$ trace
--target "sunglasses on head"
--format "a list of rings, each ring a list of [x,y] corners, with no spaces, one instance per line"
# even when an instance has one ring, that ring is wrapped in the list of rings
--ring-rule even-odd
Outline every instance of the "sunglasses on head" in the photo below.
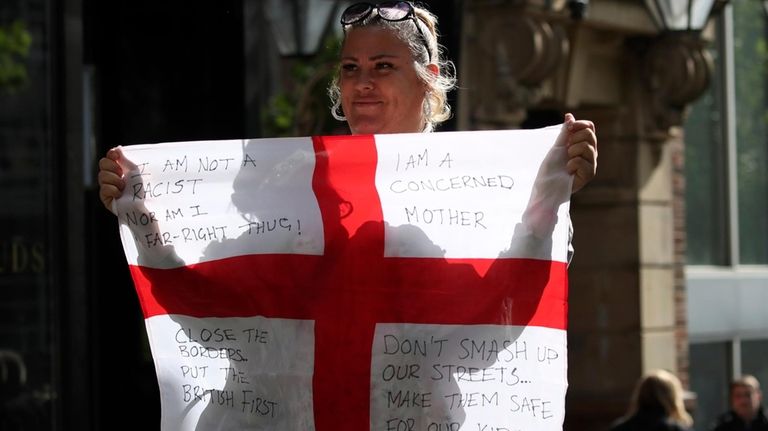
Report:
[[[396,22],[407,20],[412,20],[428,53],[429,62],[431,62],[431,52],[427,40],[418,23],[413,5],[407,1],[392,1],[375,4],[364,2],[354,4],[345,9],[341,17],[340,21],[343,27],[363,21],[375,10],[380,18],[385,21]]]

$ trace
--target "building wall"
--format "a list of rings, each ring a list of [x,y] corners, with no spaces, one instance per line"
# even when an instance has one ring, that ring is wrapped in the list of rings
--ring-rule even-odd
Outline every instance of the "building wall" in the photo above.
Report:
[[[577,118],[594,120],[598,133],[599,165],[597,178],[572,198],[575,256],[570,268],[569,321],[569,383],[566,430],[603,429],[625,413],[634,384],[644,372],[659,368],[673,371],[688,385],[688,345],[685,276],[684,133],[685,106],[703,91],[705,83],[694,89],[682,89],[684,82],[706,82],[706,60],[692,60],[698,68],[688,77],[683,56],[699,55],[701,44],[661,38],[642,2],[591,1],[588,15],[580,20],[569,16],[564,2],[545,3],[466,2],[464,15],[459,116],[460,127],[470,129],[524,126],[528,117],[544,110],[557,113],[573,112]]]

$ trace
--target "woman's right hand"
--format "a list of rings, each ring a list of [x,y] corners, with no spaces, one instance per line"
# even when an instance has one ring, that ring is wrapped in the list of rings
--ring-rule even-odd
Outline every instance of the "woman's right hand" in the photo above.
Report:
[[[112,206],[113,201],[121,196],[125,185],[123,178],[123,170],[118,161],[119,161],[122,155],[119,148],[112,148],[107,152],[106,156],[99,160],[99,170],[98,174],[99,192],[99,196],[102,203],[108,210],[114,213]]]

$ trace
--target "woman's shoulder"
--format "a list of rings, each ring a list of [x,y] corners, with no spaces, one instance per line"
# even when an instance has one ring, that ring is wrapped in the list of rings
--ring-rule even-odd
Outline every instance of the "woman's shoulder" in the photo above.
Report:
[[[648,417],[636,414],[634,416],[617,421],[610,429],[610,431],[691,431],[691,429],[669,419]]]
[[[643,424],[642,418],[636,414],[629,417],[624,417],[617,420],[611,425],[610,431],[633,431],[640,430],[644,429]]]
[[[692,428],[688,427],[668,418],[665,422],[666,428],[659,428],[659,430],[672,431],[692,431]]]

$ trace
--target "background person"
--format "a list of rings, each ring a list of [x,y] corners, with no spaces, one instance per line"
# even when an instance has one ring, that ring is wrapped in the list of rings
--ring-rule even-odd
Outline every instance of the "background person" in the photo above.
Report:
[[[759,382],[753,375],[745,375],[731,382],[729,391],[731,410],[720,416],[713,431],[768,431],[768,419],[761,404],[762,402],[762,394],[760,388]]]
[[[346,120],[352,134],[421,133],[430,132],[451,114],[445,95],[454,85],[451,63],[442,58],[437,41],[436,18],[429,11],[402,1],[377,4],[359,3],[346,8],[342,19],[345,35],[341,50],[338,76],[329,90],[336,117]],[[559,164],[561,173],[563,164],[574,177],[572,191],[577,191],[595,176],[597,161],[597,143],[594,124],[589,121],[578,121],[568,113],[564,119],[565,153],[559,155],[565,159]],[[352,371],[349,366],[338,371],[342,375],[328,374],[340,389],[344,402],[330,398],[316,400],[315,409],[317,424],[324,424],[345,418],[345,411],[367,411],[370,397],[367,386],[356,386],[351,375],[370,379],[370,370],[364,366]],[[99,163],[100,198],[105,207],[111,210],[113,201],[121,195],[126,183],[122,178],[127,161],[121,160],[120,149],[111,149]],[[347,256],[362,256],[369,250],[365,228],[372,226],[370,221],[353,233],[343,249],[339,262],[348,262]],[[359,275],[364,279],[357,285],[359,290],[366,285],[362,282],[379,278],[362,266],[340,265],[348,281]],[[209,429],[219,418],[213,413],[202,415],[197,429]],[[457,422],[463,421],[463,413],[455,410],[452,417]],[[324,350],[334,363],[339,352]],[[360,329],[349,324],[348,331],[354,333]],[[350,314],[343,318],[353,322],[355,316]],[[259,186],[251,182],[245,182],[244,187]],[[387,272],[386,276],[393,277],[394,272]],[[468,277],[477,277],[473,271]],[[450,274],[444,270],[436,273]],[[268,175],[269,167],[263,172]],[[259,202],[252,202],[258,208]]]
[[[611,431],[689,431],[693,422],[691,417],[684,408],[682,386],[678,378],[673,374],[664,370],[654,370],[642,377],[637,384],[626,416],[611,428]]]

